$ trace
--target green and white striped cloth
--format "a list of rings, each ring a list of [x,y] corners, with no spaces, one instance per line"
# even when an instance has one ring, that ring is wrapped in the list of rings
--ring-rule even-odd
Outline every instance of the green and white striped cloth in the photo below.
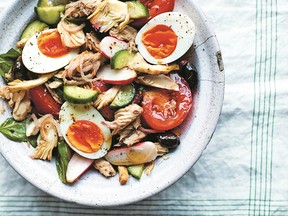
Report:
[[[193,215],[206,216],[259,215],[288,216],[288,75],[288,0],[202,0],[197,2],[214,27],[221,47],[225,67],[226,83],[225,98],[221,117],[213,138],[200,159],[188,173],[176,183],[164,191],[143,201],[126,206],[107,208],[92,208],[69,203],[50,196],[37,189],[16,173],[0,155],[0,215],[118,215]],[[10,2],[1,0],[0,6],[2,10]]]

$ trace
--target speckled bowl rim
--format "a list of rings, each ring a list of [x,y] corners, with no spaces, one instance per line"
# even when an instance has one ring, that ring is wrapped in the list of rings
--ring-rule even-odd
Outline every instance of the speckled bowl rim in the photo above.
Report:
[[[215,33],[201,9],[191,0],[182,0],[180,5],[176,5],[176,9],[178,9],[191,12],[192,16],[197,18],[196,27],[199,31],[194,47],[190,54],[195,61],[199,71],[198,84],[198,88],[194,95],[193,111],[183,125],[185,131],[181,137],[182,142],[178,149],[172,153],[169,160],[158,159],[155,168],[150,177],[145,177],[139,182],[133,179],[129,180],[128,184],[120,187],[117,176],[115,180],[107,180],[95,175],[92,171],[85,176],[80,178],[79,182],[71,186],[62,184],[58,178],[55,166],[55,172],[51,167],[55,161],[50,163],[29,159],[29,155],[32,151],[27,146],[12,142],[1,135],[0,144],[1,154],[16,171],[28,181],[40,189],[54,196],[70,202],[96,207],[124,205],[139,201],[156,194],[160,192],[173,184],[183,176],[197,161],[208,144],[214,132],[221,112],[224,95],[224,88],[225,84],[224,69],[219,45]],[[28,5],[36,5],[37,0],[29,1],[13,0],[10,5],[0,16],[0,23],[3,23],[1,30],[2,34],[7,30],[7,36],[0,39],[1,41],[6,40],[5,46],[6,50],[1,49],[1,53],[7,51],[9,46],[12,48],[17,40],[16,36],[11,39],[8,33],[15,31],[6,23],[13,22],[13,17],[8,19],[11,14],[15,14],[15,8],[23,7],[23,14],[27,13],[26,19],[32,19],[33,8],[28,11]],[[18,29],[14,34],[19,35],[22,30]],[[90,184],[96,179],[95,185]],[[30,20],[24,20],[26,24]],[[4,117],[3,115],[0,120],[3,121]]]

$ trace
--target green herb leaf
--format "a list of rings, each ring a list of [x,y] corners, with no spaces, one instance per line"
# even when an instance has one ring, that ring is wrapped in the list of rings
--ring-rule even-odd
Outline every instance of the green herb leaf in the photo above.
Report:
[[[15,48],[11,48],[8,52],[4,54],[0,54],[0,57],[3,58],[17,59],[21,54],[22,53],[18,50],[13,49]]]
[[[61,141],[59,141],[58,144],[56,156],[56,167],[59,178],[63,183],[67,183],[66,176],[67,169],[68,163],[71,158],[71,151],[69,147],[65,141],[63,140]]]
[[[19,142],[23,142],[26,141],[26,125],[25,121],[19,122],[16,121],[12,118],[7,118],[0,126],[0,132],[9,139],[13,141]]]
[[[0,55],[0,75],[4,78],[5,78],[5,74],[8,73],[11,69],[15,61],[21,54],[21,52],[12,48],[7,53],[1,54]]]
[[[37,141],[38,135],[33,136],[27,137],[27,141],[32,147],[36,148],[37,146]]]

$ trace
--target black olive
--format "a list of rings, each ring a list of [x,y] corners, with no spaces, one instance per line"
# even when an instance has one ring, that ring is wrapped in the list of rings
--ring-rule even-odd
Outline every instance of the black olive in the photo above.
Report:
[[[198,78],[197,73],[198,75],[197,68],[195,66],[187,61],[181,61],[180,64],[180,70],[179,74],[186,80],[189,85],[191,89],[192,90],[196,88],[198,82]]]
[[[158,135],[158,133],[153,133],[149,134],[145,137],[143,141],[144,141],[159,142],[157,137]]]
[[[166,148],[176,148],[180,143],[180,138],[176,135],[173,133],[169,131],[170,132],[168,132],[157,134],[157,138],[159,143],[160,143],[160,145]]]
[[[114,146],[114,145],[119,143],[119,138],[121,137],[117,134],[113,136],[112,137],[112,146]]]

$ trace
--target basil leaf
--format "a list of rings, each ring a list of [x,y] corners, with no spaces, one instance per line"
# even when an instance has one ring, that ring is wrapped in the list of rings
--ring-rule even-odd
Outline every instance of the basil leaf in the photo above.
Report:
[[[56,167],[59,178],[63,183],[67,183],[66,176],[67,169],[69,160],[70,160],[71,156],[71,151],[69,147],[65,141],[63,140],[61,141],[59,141],[58,144],[56,155]]]
[[[16,59],[21,55],[21,52],[12,48],[6,53],[0,55],[0,74],[5,80],[5,74],[9,72],[14,64]]]
[[[9,139],[13,141],[19,142],[23,142],[26,141],[26,125],[25,121],[19,122],[16,121],[12,118],[7,118],[0,126],[0,132]]]
[[[0,54],[1,59],[2,58],[15,59],[17,59],[21,54],[22,53],[18,50],[13,49],[15,48],[11,48],[8,52],[4,54]]]

